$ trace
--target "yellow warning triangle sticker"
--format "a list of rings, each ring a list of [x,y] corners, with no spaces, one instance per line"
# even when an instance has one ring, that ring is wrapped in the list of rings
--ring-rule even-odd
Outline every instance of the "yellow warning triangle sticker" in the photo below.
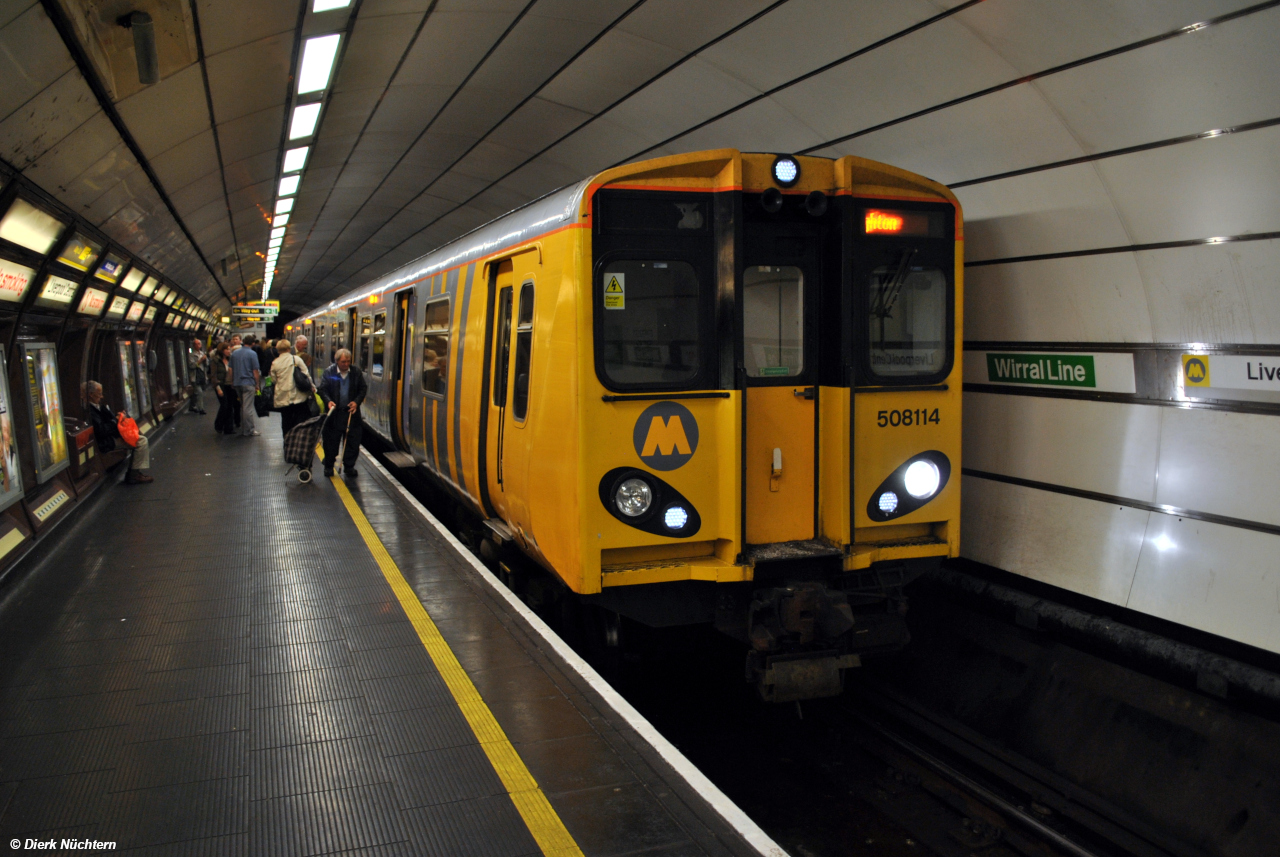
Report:
[[[605,290],[606,293],[614,293],[619,294],[623,293],[623,288],[615,275],[609,282]]]

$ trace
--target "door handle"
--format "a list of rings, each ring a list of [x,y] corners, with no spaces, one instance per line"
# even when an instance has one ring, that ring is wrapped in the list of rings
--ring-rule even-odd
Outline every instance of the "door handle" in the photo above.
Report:
[[[811,386],[800,389],[793,390],[793,396],[802,397],[807,400],[814,400],[816,393],[816,387]]]
[[[769,485],[770,492],[778,492],[780,489],[780,481],[782,473],[782,452],[780,448],[774,448],[772,452],[772,467]]]

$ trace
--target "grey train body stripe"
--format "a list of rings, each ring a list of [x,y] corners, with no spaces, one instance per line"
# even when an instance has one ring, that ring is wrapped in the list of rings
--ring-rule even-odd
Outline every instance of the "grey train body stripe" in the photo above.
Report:
[[[469,308],[469,299],[475,271],[476,263],[472,263],[467,267],[460,314],[454,367],[455,379],[453,387],[459,401],[461,396],[465,337]],[[461,437],[461,407],[454,407],[454,463],[457,485],[465,495],[467,491],[462,460]]]
[[[448,417],[452,404],[456,404],[457,391],[446,384],[446,395],[437,408],[436,415],[436,444],[438,451],[438,463],[439,471],[443,478],[453,482],[448,452],[447,433]],[[459,269],[454,269],[446,274],[444,293],[449,294],[451,313],[457,305],[457,289]],[[453,349],[455,362],[460,347],[456,344]]]

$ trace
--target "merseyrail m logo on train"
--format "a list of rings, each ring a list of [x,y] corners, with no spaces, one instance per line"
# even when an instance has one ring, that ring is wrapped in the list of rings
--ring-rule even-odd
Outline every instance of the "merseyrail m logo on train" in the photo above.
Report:
[[[697,422],[693,415],[686,407],[671,401],[662,401],[654,404],[645,409],[637,420],[633,432],[633,443],[637,454],[645,464],[660,472],[674,470],[689,462],[697,448],[699,436]]]
[[[1087,355],[1015,354],[987,353],[988,382],[999,383],[1036,384],[1096,388],[1096,374],[1093,356]]]

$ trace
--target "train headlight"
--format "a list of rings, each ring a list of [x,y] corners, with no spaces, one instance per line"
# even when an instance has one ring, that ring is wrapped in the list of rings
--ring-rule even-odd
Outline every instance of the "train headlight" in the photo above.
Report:
[[[616,507],[620,513],[629,517],[637,517],[646,513],[650,507],[653,499],[653,491],[645,480],[638,478],[631,478],[622,482],[615,491],[614,502]]]
[[[937,492],[941,481],[940,469],[931,461],[922,459],[914,462],[906,469],[903,479],[905,488],[911,496],[917,499],[924,499],[930,497]]]
[[[897,508],[899,503],[898,496],[893,491],[886,491],[879,495],[878,506],[881,511],[886,514],[892,514]]]
[[[664,516],[664,523],[667,528],[673,530],[679,530],[685,527],[688,521],[689,516],[687,511],[683,506],[675,505],[666,509]]]
[[[772,174],[775,181],[780,187],[791,187],[799,180],[800,168],[797,160],[790,156],[783,155],[776,158],[772,167]]]

